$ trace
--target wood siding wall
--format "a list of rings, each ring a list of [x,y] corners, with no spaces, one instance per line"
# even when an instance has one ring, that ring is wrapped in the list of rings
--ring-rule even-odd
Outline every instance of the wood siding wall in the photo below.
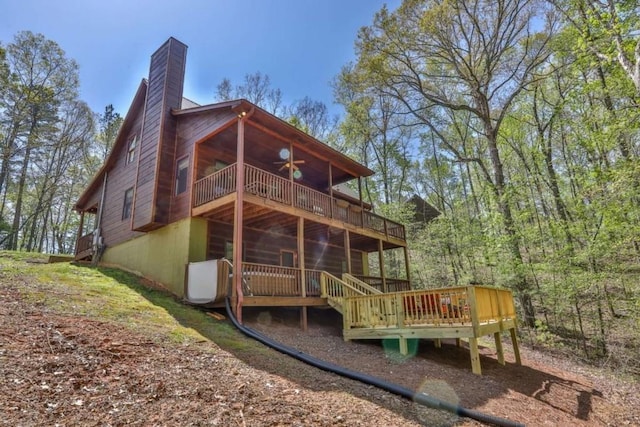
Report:
[[[176,153],[176,137],[177,119],[171,115],[171,108],[180,108],[182,95],[187,46],[176,40],[171,38],[151,56],[148,90],[146,99],[144,124],[140,147],[134,205],[133,228],[137,230],[151,230],[169,222],[170,204],[171,199],[168,195],[173,194],[174,164]]]
[[[201,158],[202,154],[200,151],[196,157],[194,146],[197,141],[201,140],[222,126],[226,125],[231,121],[235,122],[236,114],[229,110],[225,110],[196,115],[192,116],[180,117],[177,127],[177,143],[175,157],[176,160],[189,157],[189,174],[190,180],[187,185],[187,191],[179,195],[175,195],[175,190],[166,194],[171,194],[171,211],[169,221],[174,222],[190,216],[191,212],[191,197],[193,184],[198,178],[193,178],[194,174],[199,169],[195,163],[197,158],[198,163],[202,163]],[[173,174],[176,167],[175,162],[169,169]],[[216,158],[215,147],[210,155]],[[234,123],[230,128],[235,129]]]
[[[123,136],[126,143],[120,145],[120,149],[110,155],[116,157],[113,167],[108,171],[107,186],[102,221],[102,235],[107,246],[112,246],[140,235],[131,229],[131,218],[122,219],[125,191],[135,186],[137,160],[140,152],[139,142],[136,148],[134,162],[127,164],[127,157],[130,140],[135,136],[140,137],[143,118],[143,112],[141,108],[134,117],[128,132]],[[91,197],[99,201],[101,196],[102,186],[99,186],[96,194]]]
[[[243,232],[244,242],[244,262],[274,265],[280,265],[280,250],[297,251],[297,240],[295,236],[287,236],[245,228]],[[343,272],[343,263],[345,259],[344,248],[323,244],[319,242],[305,241],[305,265],[306,269],[324,270],[334,275],[340,276]],[[225,241],[233,241],[233,229],[231,225],[217,222],[209,222],[209,235],[207,259],[218,259],[224,257]],[[351,253],[353,274],[363,274],[362,255],[360,251],[352,250]]]

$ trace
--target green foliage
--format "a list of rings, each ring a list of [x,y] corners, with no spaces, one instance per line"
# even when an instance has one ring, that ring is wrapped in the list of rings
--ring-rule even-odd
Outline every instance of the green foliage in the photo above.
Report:
[[[632,351],[619,342],[638,343],[638,329],[621,326],[638,323],[637,267],[640,260],[640,195],[638,89],[640,83],[625,62],[635,63],[640,20],[635,2],[566,1],[553,3],[532,1],[513,2],[405,0],[397,10],[380,9],[370,26],[363,28],[356,39],[357,62],[346,66],[336,80],[335,97],[348,111],[341,127],[347,151],[376,171],[390,187],[408,181],[411,185],[394,187],[394,200],[405,200],[415,191],[443,214],[426,226],[409,227],[413,285],[424,287],[477,283],[502,285],[517,290],[519,307],[532,323],[532,342],[623,365]],[[384,168],[400,150],[375,150],[382,123],[378,99],[399,100],[394,106],[393,134],[405,140],[394,147],[409,147],[408,168]],[[374,204],[390,207],[383,184],[375,181],[367,193]],[[404,126],[412,131],[404,135],[397,131]]]

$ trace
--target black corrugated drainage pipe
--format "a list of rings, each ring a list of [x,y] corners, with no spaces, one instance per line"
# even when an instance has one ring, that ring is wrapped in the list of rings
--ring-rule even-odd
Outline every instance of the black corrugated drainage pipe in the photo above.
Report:
[[[381,389],[408,399],[427,407],[446,411],[491,425],[508,427],[525,426],[523,424],[506,419],[497,417],[466,408],[435,398],[424,393],[416,393],[405,387],[385,381],[379,378],[345,368],[335,364],[318,359],[305,353],[277,342],[259,332],[240,324],[231,310],[229,297],[226,297],[226,311],[235,327],[248,336],[274,349],[320,369],[340,375],[366,384],[375,386]]]

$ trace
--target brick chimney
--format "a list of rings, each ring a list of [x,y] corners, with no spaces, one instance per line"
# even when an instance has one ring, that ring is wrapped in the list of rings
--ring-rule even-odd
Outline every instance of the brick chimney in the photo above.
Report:
[[[187,46],[174,38],[169,38],[151,57],[140,146],[140,152],[137,172],[133,216],[133,229],[137,231],[149,231],[160,227],[168,223],[172,190],[174,161],[176,148],[176,118],[171,115],[171,109],[179,109],[181,104],[185,71]]]

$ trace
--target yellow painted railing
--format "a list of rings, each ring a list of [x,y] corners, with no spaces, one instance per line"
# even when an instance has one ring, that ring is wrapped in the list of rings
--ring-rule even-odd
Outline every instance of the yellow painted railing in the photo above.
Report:
[[[477,325],[517,318],[511,291],[494,288],[470,286],[463,287],[420,290],[382,294],[351,296],[345,297],[342,303],[345,328],[410,327],[414,325],[452,326],[457,325]]]
[[[382,277],[372,276],[356,275],[352,275],[362,281],[366,283],[370,286],[375,288],[384,293],[384,284],[386,283],[387,292],[394,292],[407,291],[411,290],[410,281],[405,279],[389,278],[384,279],[384,283]]]
[[[365,294],[379,294],[383,292],[371,286],[365,282],[352,275],[347,273],[343,273],[342,278],[343,281],[353,287],[360,290]]]
[[[326,272],[322,272],[321,277],[321,296],[325,298],[330,298],[339,299],[352,296],[366,295],[363,291],[349,285],[338,278]]]
[[[475,294],[475,301],[477,309],[478,321],[482,323],[486,322],[497,321],[504,319],[516,319],[516,313],[513,296],[511,292],[507,290],[481,286],[475,286],[471,288]]]

